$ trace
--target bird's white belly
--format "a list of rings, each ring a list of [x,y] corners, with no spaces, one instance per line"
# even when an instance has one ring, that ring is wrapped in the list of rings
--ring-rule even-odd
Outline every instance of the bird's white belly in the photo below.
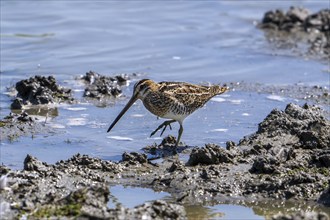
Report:
[[[170,111],[171,112],[169,112],[162,116],[162,118],[173,119],[177,121],[181,121],[181,122],[189,115],[187,114],[174,114],[174,113]]]

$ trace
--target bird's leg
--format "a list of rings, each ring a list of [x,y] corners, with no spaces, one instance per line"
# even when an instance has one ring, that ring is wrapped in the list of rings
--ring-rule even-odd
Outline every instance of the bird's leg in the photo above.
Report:
[[[164,121],[156,130],[151,133],[150,137],[154,135],[156,132],[162,128],[163,128],[163,132],[162,130],[160,137],[162,135],[165,130],[167,126],[170,126],[170,129],[172,129],[170,125],[172,123],[176,121],[177,120],[167,120],[169,121]]]
[[[177,147],[180,141],[182,133],[183,133],[183,127],[181,123],[180,124],[180,128],[178,132],[178,137],[175,147]]]
[[[160,135],[161,137],[162,135],[166,129],[167,125],[165,125]],[[172,129],[171,124],[169,123],[168,125],[170,129],[171,131]]]

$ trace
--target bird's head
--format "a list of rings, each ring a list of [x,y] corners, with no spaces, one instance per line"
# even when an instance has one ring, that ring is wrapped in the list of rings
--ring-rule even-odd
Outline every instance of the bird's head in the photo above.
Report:
[[[134,86],[133,94],[131,98],[123,109],[115,119],[111,125],[110,126],[107,132],[109,132],[115,125],[125,113],[134,103],[137,99],[142,99],[147,95],[150,90],[156,86],[156,84],[154,81],[147,79],[143,79],[136,83]]]
[[[149,79],[142,79],[134,85],[133,97],[136,97],[136,99],[143,99],[149,92],[153,87],[155,84],[155,82]]]

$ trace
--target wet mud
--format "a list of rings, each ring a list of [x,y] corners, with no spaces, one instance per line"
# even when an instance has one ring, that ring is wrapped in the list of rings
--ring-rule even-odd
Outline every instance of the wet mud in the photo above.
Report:
[[[146,153],[152,155],[152,157],[148,159],[150,159],[151,160],[176,155],[179,153],[185,152],[183,151],[188,148],[189,148],[189,146],[185,146],[184,144],[180,142],[180,144],[176,147],[175,148],[176,143],[176,139],[174,136],[168,135],[170,136],[165,137],[159,145],[156,144],[147,146],[141,149]]]
[[[11,92],[17,94],[11,105],[11,109],[27,109],[36,106],[46,106],[52,104],[59,104],[64,102],[69,104],[74,102],[71,89],[62,87],[58,84],[53,76],[39,76],[37,75],[28,79],[22,80],[16,83],[15,88],[10,88]],[[84,81],[85,87],[83,96],[93,99],[112,98],[116,98],[122,94],[121,87],[128,85],[128,82],[131,77],[127,74],[123,74],[114,76],[105,76],[89,70],[89,72],[77,79]],[[138,75],[136,74],[131,74],[132,78]]]
[[[0,139],[2,140],[6,140],[13,141],[20,137],[21,136],[29,136],[33,137],[35,134],[44,133],[48,133],[53,132],[53,129],[45,125],[45,121],[43,121],[39,118],[36,117],[32,115],[31,116],[26,112],[24,112],[19,114],[15,113],[11,113],[7,116],[0,120]]]
[[[304,219],[313,220],[324,220],[329,219],[327,215],[325,213],[309,212],[305,212],[301,211],[293,214],[278,214],[272,217],[272,220],[306,220]]]
[[[65,102],[69,103],[73,101],[72,92],[71,94],[71,89],[65,88],[59,85],[58,84],[53,76],[47,76],[49,77],[35,75],[37,76],[17,82],[15,88],[17,92],[17,96],[13,101],[11,105],[11,109],[21,109],[35,105],[44,105],[60,103]]]
[[[279,10],[269,11],[265,13],[262,20],[258,25],[258,27],[265,31],[265,35],[268,40],[275,45],[276,48],[284,48],[296,50],[296,53],[305,56],[319,57],[325,59],[329,59],[330,55],[330,9],[325,9],[318,11],[320,12],[312,13],[304,8],[292,7],[286,12]],[[308,48],[306,52],[305,46],[301,46],[300,44],[307,45]]]
[[[121,87],[127,85],[128,81],[130,78],[127,74],[117,75],[113,77],[99,74],[93,71],[90,71],[80,78],[85,83],[86,87],[83,96],[86,97],[96,99],[108,98],[113,97],[117,97],[122,94]]]
[[[16,83],[15,88],[9,88],[10,94],[16,94],[11,106],[12,113],[5,117],[0,122],[1,129],[0,136],[2,140],[6,139],[11,141],[21,136],[33,136],[34,134],[54,132],[50,127],[46,126],[47,118],[58,116],[58,110],[56,106],[62,103],[72,104],[80,101],[73,98],[71,89],[60,86],[53,76],[42,76],[36,75],[28,79],[22,80]],[[97,100],[101,100],[103,98],[117,98],[122,94],[121,87],[128,85],[129,76],[123,74],[112,77],[108,76],[104,76],[94,72],[90,71],[80,78],[79,79],[84,81],[86,86],[84,93],[84,97],[86,97]],[[138,75],[136,74],[132,74],[132,78]],[[35,115],[45,117],[35,117]]]
[[[30,155],[25,158],[23,170],[14,171],[2,165],[0,169],[2,174],[1,191],[2,211],[8,217],[26,216],[31,219],[38,219],[43,217],[58,216],[106,219],[141,218],[145,216],[150,219],[187,219],[184,206],[201,204],[238,203],[253,207],[256,202],[268,201],[274,203],[278,201],[306,201],[313,209],[315,214],[303,213],[291,213],[289,217],[277,215],[272,219],[296,219],[300,216],[311,216],[306,219],[327,219],[330,212],[330,198],[329,194],[330,166],[330,122],[323,114],[322,109],[308,105],[300,106],[293,104],[288,104],[284,110],[275,109],[259,124],[258,129],[254,134],[243,138],[238,143],[228,142],[225,147],[214,144],[207,144],[202,147],[188,147],[178,154],[164,155],[163,161],[156,163],[147,159],[147,155],[138,152],[124,153],[120,162],[113,162],[78,154],[66,160],[62,160],[53,165],[45,163]],[[161,200],[143,204],[132,209],[125,208],[119,204],[114,208],[108,208],[107,203],[111,194],[109,186],[119,184],[125,186],[137,186],[170,193],[174,200],[165,202]],[[171,143],[172,137],[164,139],[162,146]],[[182,154],[186,154],[189,158],[187,162],[180,160]]]

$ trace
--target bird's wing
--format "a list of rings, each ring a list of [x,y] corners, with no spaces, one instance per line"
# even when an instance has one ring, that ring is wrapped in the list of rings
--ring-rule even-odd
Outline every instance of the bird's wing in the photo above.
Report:
[[[191,84],[183,82],[160,82],[159,84],[158,82],[159,88],[159,92],[167,92],[172,93],[176,91],[178,89],[184,86],[194,85],[192,84]]]
[[[184,106],[192,112],[198,108],[202,107],[206,102],[216,94],[213,90],[213,87],[196,85],[183,82],[162,82],[158,84],[160,85],[160,91],[166,96],[170,98],[176,102],[176,103],[184,105]]]

